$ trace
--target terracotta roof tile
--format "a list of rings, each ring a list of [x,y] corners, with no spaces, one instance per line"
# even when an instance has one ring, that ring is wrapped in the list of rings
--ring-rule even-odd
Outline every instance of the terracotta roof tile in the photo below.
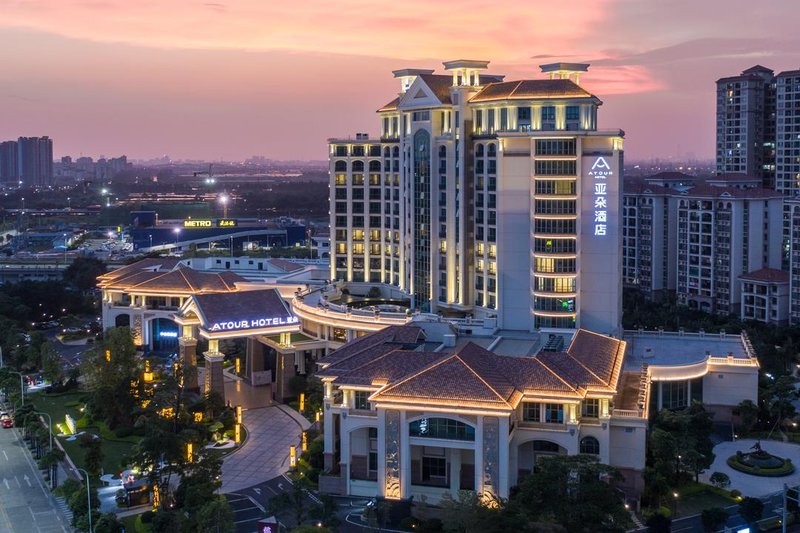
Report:
[[[492,83],[488,85],[470,99],[471,103],[500,100],[519,99],[542,99],[565,98],[590,98],[594,96],[570,80],[558,79],[544,79],[540,80],[526,80]]]
[[[759,270],[753,271],[739,276],[739,279],[744,280],[765,282],[778,283],[789,283],[789,272],[777,269],[768,268],[764,268]]]
[[[440,102],[444,104],[451,104],[450,93],[450,89],[453,83],[452,76],[447,75],[425,74],[420,74],[419,78],[429,87]]]

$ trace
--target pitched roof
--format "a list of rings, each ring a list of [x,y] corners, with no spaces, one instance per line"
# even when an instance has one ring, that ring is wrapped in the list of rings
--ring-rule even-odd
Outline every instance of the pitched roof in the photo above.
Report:
[[[418,77],[428,86],[439,101],[444,104],[450,104],[450,89],[453,83],[452,76],[447,75],[425,74],[420,74]]]
[[[209,327],[214,324],[247,321],[251,324],[254,319],[290,319],[294,322],[294,317],[277,289],[256,290],[233,292],[224,292],[194,295],[192,298],[203,320],[203,327]],[[240,329],[256,329],[254,328],[236,328]]]
[[[332,377],[337,385],[380,387],[372,396],[372,401],[428,403],[440,403],[455,406],[509,409],[517,405],[524,395],[565,395],[581,398],[590,390],[606,393],[615,393],[625,350],[625,342],[583,330],[577,330],[567,351],[562,353],[542,352],[533,357],[500,356],[470,341],[453,353],[412,351],[401,345],[400,340],[421,342],[419,328],[415,326],[394,326],[356,340],[321,360],[320,377]]]
[[[541,99],[564,98],[590,98],[594,96],[570,80],[562,79],[525,80],[496,83],[489,84],[470,99],[471,103],[513,99]]]
[[[141,292],[152,292],[161,293],[168,292],[188,294],[195,294],[207,292],[230,292],[237,291],[236,283],[247,281],[236,273],[227,271],[218,273],[200,272],[185,266],[170,271],[143,269],[128,271],[128,275],[101,281],[100,286],[104,288]]]
[[[398,96],[377,110],[377,112],[385,112],[398,110],[397,109],[400,99],[400,97]]]
[[[164,272],[172,270],[180,263],[180,259],[164,257],[165,258],[146,258],[134,263],[129,264],[108,272],[98,277],[99,281],[113,280],[118,279],[145,271],[155,271]]]
[[[270,259],[269,263],[282,270],[285,272],[293,272],[304,269],[304,266],[284,259],[277,258],[275,259]]]
[[[740,280],[767,282],[774,283],[789,283],[789,272],[777,269],[767,268],[756,270],[739,276]]]

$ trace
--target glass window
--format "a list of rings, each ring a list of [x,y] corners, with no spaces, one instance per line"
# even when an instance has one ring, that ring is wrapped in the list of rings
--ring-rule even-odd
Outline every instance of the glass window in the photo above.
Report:
[[[541,414],[540,403],[528,402],[523,402],[523,421],[532,422],[541,422]]]
[[[422,481],[441,480],[446,478],[447,469],[446,468],[446,457],[438,457],[422,456]]]
[[[564,422],[564,413],[563,404],[555,404],[549,403],[545,405],[545,423],[556,423],[560,424]]]
[[[600,451],[599,448],[599,441],[594,437],[588,436],[581,439],[580,444],[580,453],[585,454],[589,454],[598,455]]]
[[[596,418],[599,417],[599,399],[586,399],[582,402],[581,411],[581,416],[584,417]]]
[[[433,438],[455,440],[461,440],[474,441],[475,437],[475,431],[472,426],[456,420],[445,418],[423,418],[409,424],[409,434],[413,437]]]
[[[555,106],[544,106],[541,111],[542,113],[542,121],[555,121]]]
[[[370,393],[367,391],[355,391],[355,395],[354,408],[360,410],[370,410],[370,403],[368,400]]]
[[[580,111],[579,106],[566,106],[566,120],[570,121],[575,120],[579,120]]]

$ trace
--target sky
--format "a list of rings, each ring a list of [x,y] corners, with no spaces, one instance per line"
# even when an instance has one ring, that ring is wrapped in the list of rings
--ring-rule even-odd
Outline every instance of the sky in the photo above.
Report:
[[[378,132],[379,122],[375,110],[395,97],[400,87],[390,71],[405,68],[432,68],[442,72],[442,61],[461,59],[490,60],[489,73],[506,74],[506,80],[543,78],[538,65],[559,60],[592,63],[580,83],[605,102],[599,112],[599,127],[626,131],[626,159],[713,157],[715,129],[715,81],[759,63],[778,71],[800,68],[800,3],[796,0],[577,0],[566,2],[547,0],[294,0],[5,0],[0,2],[0,140],[44,134],[54,138],[54,155],[118,156],[143,159],[168,155],[174,159],[241,160],[257,154],[275,159],[327,159],[326,138]]]

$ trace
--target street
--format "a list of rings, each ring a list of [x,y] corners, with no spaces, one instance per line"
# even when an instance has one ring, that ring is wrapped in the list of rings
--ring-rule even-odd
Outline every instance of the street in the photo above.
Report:
[[[30,456],[16,429],[0,429],[0,502],[0,533],[12,532],[17,533],[66,533],[72,530],[65,518],[57,509],[55,502],[49,491],[45,486],[33,460]]]

